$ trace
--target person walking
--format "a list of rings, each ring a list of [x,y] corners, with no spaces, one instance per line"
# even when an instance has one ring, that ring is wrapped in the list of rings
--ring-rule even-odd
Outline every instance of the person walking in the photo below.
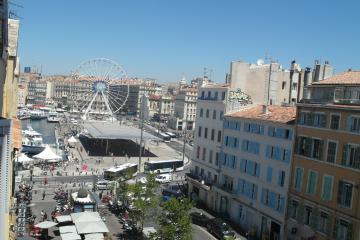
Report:
[[[46,195],[45,191],[44,189],[42,196],[43,197],[42,200],[44,200]]]

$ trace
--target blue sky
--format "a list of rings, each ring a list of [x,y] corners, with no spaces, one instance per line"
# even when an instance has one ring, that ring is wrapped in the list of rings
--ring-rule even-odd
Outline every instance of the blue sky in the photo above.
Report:
[[[204,66],[213,70],[212,78],[217,82],[223,82],[231,61],[239,59],[252,62],[267,55],[280,62],[284,67],[288,67],[294,58],[303,67],[308,66],[312,67],[315,59],[329,60],[337,72],[350,68],[359,70],[360,38],[360,1],[343,1],[321,0],[293,1],[261,0],[257,1],[225,0],[115,0],[65,0],[61,1],[41,0],[13,0],[16,4],[21,4],[24,8],[9,6],[22,17],[19,47],[22,66],[41,66],[44,74],[67,74],[84,60],[100,57],[109,58],[121,64],[130,76],[158,78],[160,82],[178,81],[184,73],[188,80],[202,75]]]

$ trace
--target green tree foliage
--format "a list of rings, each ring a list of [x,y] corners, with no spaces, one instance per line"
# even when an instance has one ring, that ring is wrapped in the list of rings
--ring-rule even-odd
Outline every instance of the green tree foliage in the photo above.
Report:
[[[163,206],[164,213],[158,217],[160,228],[157,233],[157,237],[164,240],[191,240],[192,238],[191,218],[189,212],[192,206],[190,200],[186,198],[182,199],[171,198],[171,199],[164,203]]]
[[[150,174],[146,176],[146,183],[141,182],[139,181],[134,184],[128,184],[124,186],[123,190],[124,194],[123,193],[124,200],[131,204],[132,207],[129,213],[130,218],[134,220],[139,224],[140,230],[144,229],[143,228],[144,222],[149,216],[153,216],[154,212],[153,210],[157,208],[158,204],[158,198],[156,194],[156,191],[159,185],[155,180],[155,174]]]

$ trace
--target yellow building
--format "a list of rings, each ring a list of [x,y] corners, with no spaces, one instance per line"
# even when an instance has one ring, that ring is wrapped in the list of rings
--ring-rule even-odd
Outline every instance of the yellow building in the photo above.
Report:
[[[287,219],[287,239],[329,239],[356,240],[360,239],[360,139],[360,72],[354,71],[349,71],[312,84],[309,88],[311,98],[297,105],[296,143],[295,142],[292,170],[292,179],[288,204]]]

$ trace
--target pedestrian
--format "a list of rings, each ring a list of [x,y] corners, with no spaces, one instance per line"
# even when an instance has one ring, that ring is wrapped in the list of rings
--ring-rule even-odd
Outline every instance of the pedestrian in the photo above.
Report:
[[[43,217],[43,221],[47,220],[47,213],[45,212]]]
[[[44,189],[42,196],[43,197],[42,200],[44,200],[46,195],[46,193]]]

